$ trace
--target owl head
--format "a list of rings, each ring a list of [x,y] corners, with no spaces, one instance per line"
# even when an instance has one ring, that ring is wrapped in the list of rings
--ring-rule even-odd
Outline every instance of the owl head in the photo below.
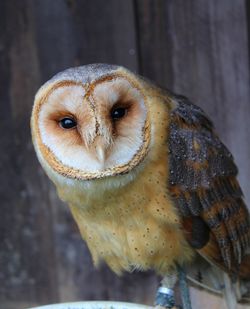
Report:
[[[56,75],[41,87],[36,95],[31,120],[32,134],[33,140],[38,157],[46,172],[53,181],[68,181],[75,180],[83,182],[99,179],[106,179],[112,176],[131,175],[144,160],[149,150],[152,130],[148,105],[148,97],[146,82],[141,78],[122,67],[112,65],[94,64],[68,69]]]

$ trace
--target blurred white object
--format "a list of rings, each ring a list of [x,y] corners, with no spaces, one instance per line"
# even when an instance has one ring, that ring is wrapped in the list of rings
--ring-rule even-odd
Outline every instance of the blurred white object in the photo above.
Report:
[[[154,308],[144,305],[139,304],[122,302],[106,301],[85,301],[83,302],[73,302],[69,303],[53,304],[43,306],[28,308],[26,309],[137,309],[135,308],[144,309],[150,309]]]

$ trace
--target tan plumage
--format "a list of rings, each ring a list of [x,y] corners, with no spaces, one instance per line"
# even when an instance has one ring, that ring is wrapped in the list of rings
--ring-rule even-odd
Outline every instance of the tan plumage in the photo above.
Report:
[[[214,134],[212,125],[201,110],[192,105],[182,97],[175,96],[121,67],[105,65],[90,65],[64,71],[46,83],[37,93],[33,110],[31,122],[33,140],[38,157],[47,174],[56,185],[60,198],[68,203],[82,235],[89,247],[95,264],[104,259],[117,274],[123,271],[154,269],[162,275],[169,273],[177,265],[186,265],[192,261],[196,254],[195,249],[204,257],[230,273],[241,274],[240,266],[248,248],[250,231],[247,211],[241,197],[241,192],[235,176],[237,172],[230,155]],[[73,121],[74,127],[65,129],[62,124],[67,117]],[[196,225],[204,236],[196,237],[197,231],[193,230]]]

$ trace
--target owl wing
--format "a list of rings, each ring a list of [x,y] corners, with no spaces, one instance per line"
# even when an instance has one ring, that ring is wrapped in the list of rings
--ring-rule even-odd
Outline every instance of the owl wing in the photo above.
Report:
[[[250,243],[250,231],[249,214],[242,198],[242,192],[236,178],[237,169],[231,154],[215,133],[212,123],[200,108],[192,104],[185,97],[173,96],[175,106],[171,112],[169,139],[169,189],[175,204],[182,218],[183,228],[186,232],[187,241],[204,257],[228,271],[237,271],[244,255]]]

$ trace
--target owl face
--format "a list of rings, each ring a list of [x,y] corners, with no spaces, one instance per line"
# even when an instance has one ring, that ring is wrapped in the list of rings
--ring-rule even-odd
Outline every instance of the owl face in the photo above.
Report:
[[[63,72],[44,85],[37,94],[32,115],[32,127],[34,143],[41,161],[46,161],[46,166],[52,168],[57,173],[69,178],[87,180],[123,174],[128,172],[138,165],[146,155],[149,143],[149,125],[146,99],[138,82],[133,78],[133,74],[117,67],[113,70],[113,66],[109,68],[97,67],[90,70],[88,65],[72,75],[72,70]]]

